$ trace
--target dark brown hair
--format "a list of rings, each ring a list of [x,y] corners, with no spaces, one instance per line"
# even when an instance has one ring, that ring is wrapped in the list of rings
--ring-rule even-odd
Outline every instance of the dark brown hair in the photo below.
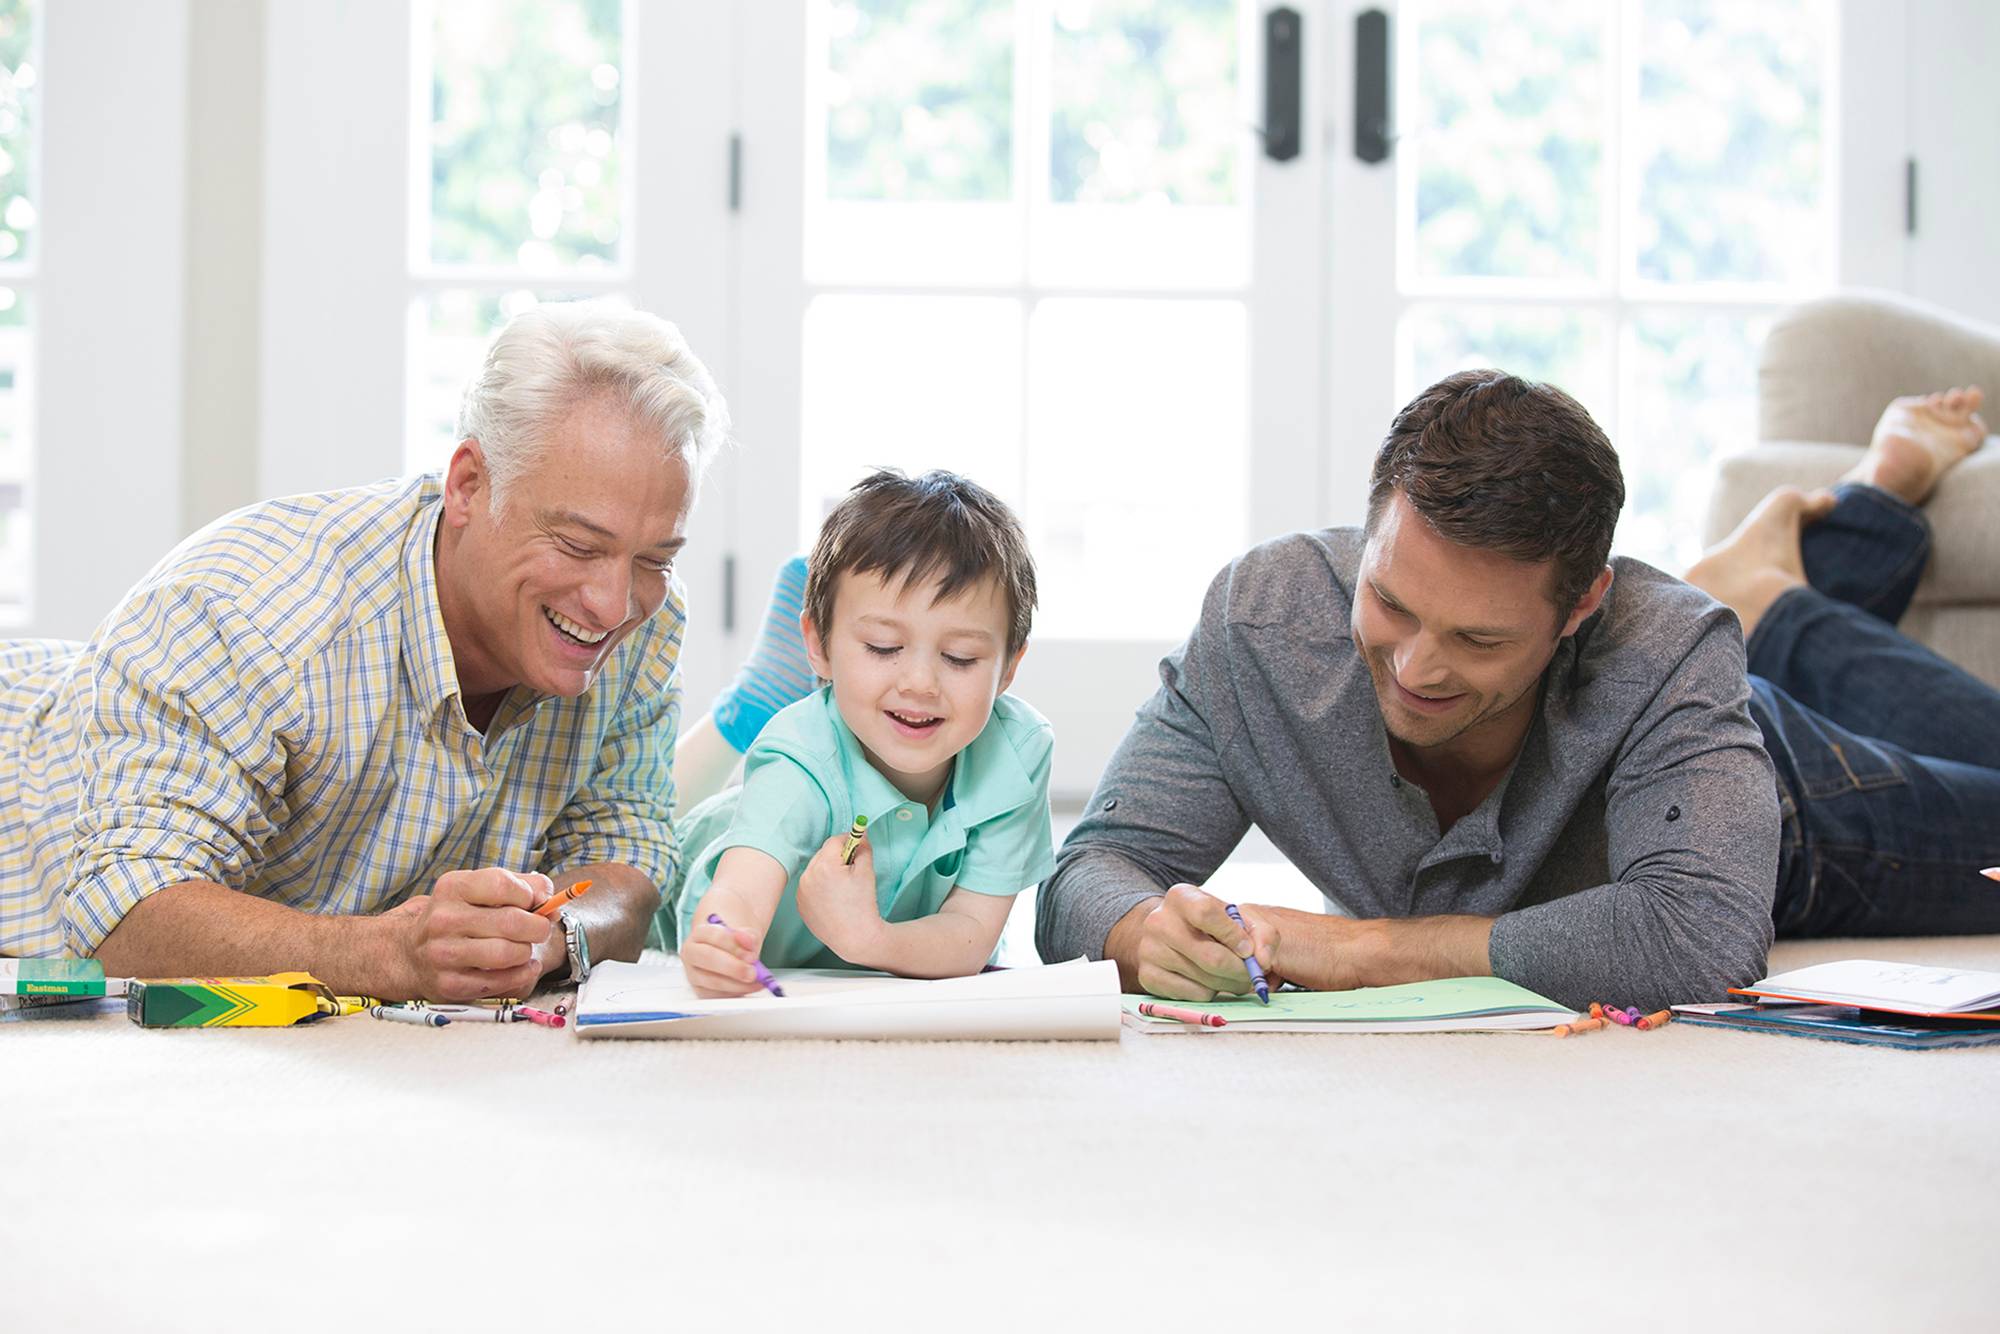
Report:
[[[1375,458],[1370,486],[1367,524],[1371,532],[1393,493],[1401,492],[1438,535],[1457,544],[1499,553],[1524,562],[1555,562],[1551,597],[1561,618],[1567,618],[1606,564],[1625,493],[1618,457],[1609,440],[1583,407],[1561,389],[1488,369],[1458,372],[1425,389],[1397,415]]]
[[[810,557],[804,604],[824,645],[832,621],[834,592],[841,573],[874,573],[907,585],[936,579],[940,585],[933,601],[947,601],[991,575],[1008,603],[1007,657],[1014,655],[1027,643],[1037,598],[1035,569],[1025,535],[1013,511],[985,488],[958,474],[937,470],[912,478],[898,470],[883,468],[857,483],[826,518]]]

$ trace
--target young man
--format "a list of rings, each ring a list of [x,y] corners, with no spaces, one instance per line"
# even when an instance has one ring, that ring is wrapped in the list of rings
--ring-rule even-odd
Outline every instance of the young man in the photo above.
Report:
[[[1162,688],[1141,711],[1043,890],[1037,936],[1043,957],[1115,957],[1129,986],[1196,1001],[1248,988],[1243,955],[1308,988],[1343,988],[1492,972],[1573,1005],[1599,998],[1648,1006],[1712,997],[1760,976],[1776,919],[1789,930],[2000,930],[2000,901],[1975,874],[2000,853],[2000,773],[1954,762],[1971,748],[2000,753],[2000,696],[1957,673],[1955,701],[1983,722],[1934,762],[1908,750],[1941,740],[1914,730],[1874,740],[1855,735],[1882,697],[1934,689],[1952,669],[1905,643],[1863,693],[1832,644],[1863,619],[1875,643],[1895,632],[1847,599],[1893,621],[1922,567],[1923,530],[1911,507],[1965,446],[1932,440],[1944,406],[1915,424],[1934,466],[1911,475],[1882,465],[1914,419],[1896,418],[1782,581],[1744,575],[1772,609],[1753,626],[1752,663],[1775,676],[1751,684],[1736,615],[1698,589],[1608,551],[1624,492],[1615,452],[1582,408],[1560,391],[1488,370],[1441,380],[1400,413],[1374,463],[1367,528],[1291,535],[1251,551],[1218,576],[1190,640],[1162,664]],[[1246,906],[1247,935],[1200,888],[1253,822],[1351,918]],[[1784,509],[1760,516],[1723,566],[1766,565]],[[1920,894],[1898,880],[1908,849],[1949,848]]]
[[[545,974],[581,976],[592,957],[635,957],[678,858],[670,823],[682,600],[673,573],[701,470],[727,431],[727,411],[708,374],[672,326],[649,315],[586,304],[529,310],[502,331],[464,397],[458,445],[443,475],[266,502],[221,519],[171,553],[120,603],[86,645],[7,645],[0,664],[0,954],[95,954],[114,975],[251,974],[305,968],[345,993],[447,999],[528,994]],[[555,922],[531,912],[562,882],[594,882]]]

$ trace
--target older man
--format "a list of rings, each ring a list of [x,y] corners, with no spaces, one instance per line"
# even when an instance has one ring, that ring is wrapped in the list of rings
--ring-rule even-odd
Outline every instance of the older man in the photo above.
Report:
[[[1566,1002],[1664,1003],[1708,999],[1759,977],[1773,934],[1899,934],[2000,929],[2000,899],[1976,873],[2000,857],[2000,695],[1895,634],[1929,547],[1919,508],[1941,475],[1982,440],[1976,390],[1897,401],[1849,482],[1831,495],[1782,492],[1683,582],[1608,551],[1625,490],[1610,441],[1567,394],[1495,372],[1469,370],[1430,387],[1400,413],[1376,457],[1366,527],[1283,536],[1234,561],[1212,585],[1199,626],[1161,668],[1162,688],[1141,711],[1043,890],[1037,938],[1044,957],[1114,957],[1128,985],[1191,1000],[1244,991],[1253,949],[1268,972],[1327,990],[1493,972]],[[1245,905],[1246,934],[1201,887],[1254,821],[1349,918]]]
[[[713,381],[673,327],[649,315],[583,303],[543,306],[517,317],[497,339],[463,399],[458,444],[443,474],[258,504],[218,521],[180,546],[131,591],[86,645],[15,644],[0,651],[0,955],[94,954],[112,975],[251,974],[305,968],[340,990],[393,998],[524,995],[549,973],[580,978],[595,957],[635,957],[678,855],[670,826],[683,602],[673,571],[703,466],[727,431],[727,411]],[[532,912],[558,888],[588,878],[595,887],[551,919]]]

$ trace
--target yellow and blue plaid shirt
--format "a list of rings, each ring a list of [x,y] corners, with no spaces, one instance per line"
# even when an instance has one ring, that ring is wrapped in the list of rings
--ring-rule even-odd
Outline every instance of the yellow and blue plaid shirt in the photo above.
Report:
[[[678,658],[685,616],[677,581],[663,609],[614,650],[590,689],[575,700],[511,691],[484,735],[467,723],[436,590],[434,548],[442,491],[433,475],[263,503],[219,520],[178,547],[139,584],[84,645],[39,640],[0,644],[0,956],[89,955],[146,894],[183,881],[206,880],[313,913],[366,914],[385,910],[452,869],[493,866],[549,872],[600,862],[630,864],[664,887],[677,875],[671,770],[679,710]]]

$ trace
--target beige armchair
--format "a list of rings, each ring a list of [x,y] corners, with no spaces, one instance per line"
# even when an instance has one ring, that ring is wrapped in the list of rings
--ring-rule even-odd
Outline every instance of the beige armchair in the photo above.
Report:
[[[1813,487],[1834,481],[1858,459],[1884,406],[1892,397],[1961,385],[1980,385],[1988,394],[1988,424],[2000,421],[2000,331],[1896,295],[1857,292],[1801,304],[1778,317],[1763,347],[1759,371],[1760,443],[1723,461],[1706,520],[1704,546],[1721,539],[1771,487],[1787,482]],[[1947,474],[1925,508],[1935,536],[1931,564],[1899,628],[1988,682],[2000,687],[2000,446],[1991,437],[1983,449]]]

